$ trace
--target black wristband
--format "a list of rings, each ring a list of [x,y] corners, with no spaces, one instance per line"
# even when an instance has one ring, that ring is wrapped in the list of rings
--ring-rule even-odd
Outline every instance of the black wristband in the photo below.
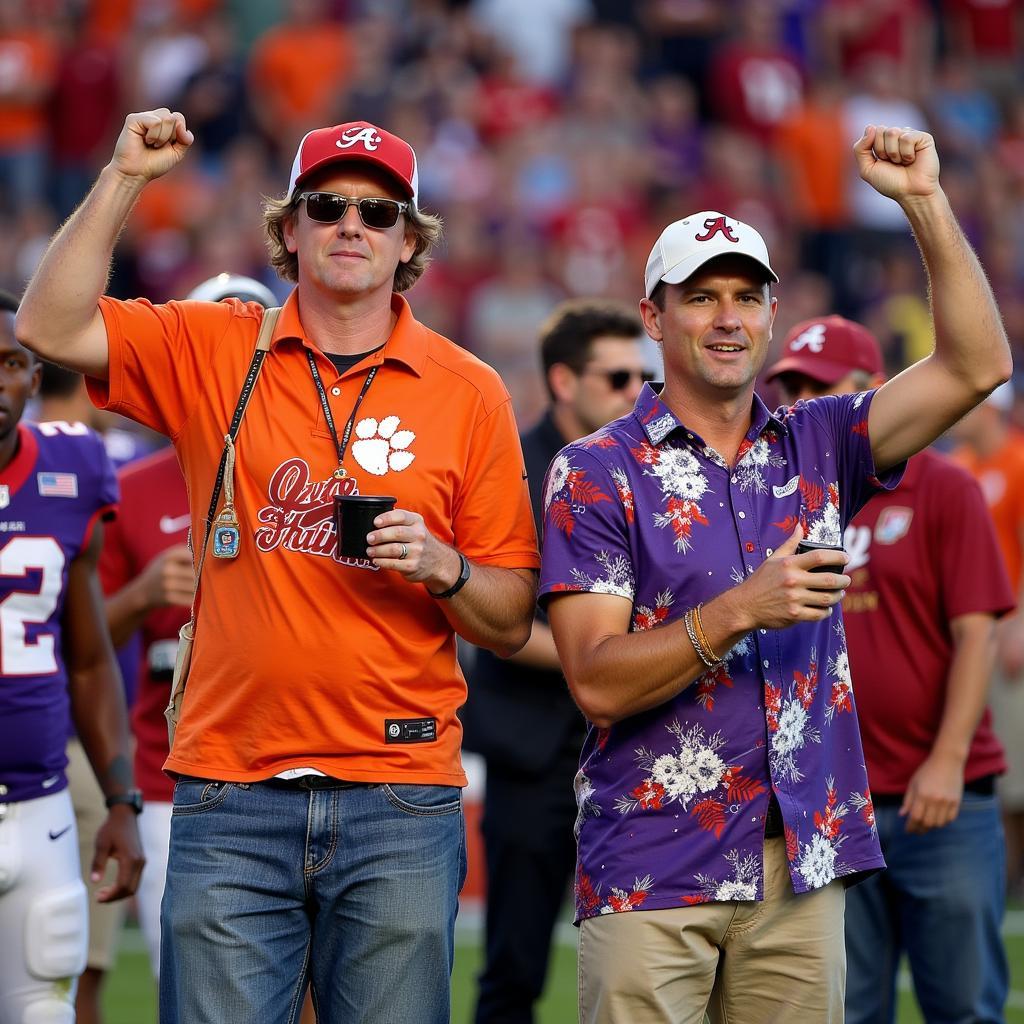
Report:
[[[446,599],[450,598],[460,591],[469,579],[471,570],[470,562],[462,552],[457,552],[460,559],[461,569],[459,577],[453,585],[445,591],[438,593],[434,593],[428,589],[427,592],[436,599]]]
[[[120,805],[125,805],[130,806],[137,816],[143,809],[143,796],[141,791],[137,789],[132,789],[119,794],[106,797],[105,802],[106,809],[110,809],[115,806]]]

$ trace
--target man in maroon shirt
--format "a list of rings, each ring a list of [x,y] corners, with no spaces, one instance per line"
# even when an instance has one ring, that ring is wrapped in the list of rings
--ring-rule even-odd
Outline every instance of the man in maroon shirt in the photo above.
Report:
[[[109,627],[116,646],[124,645],[141,627],[142,655],[138,670],[136,699],[131,712],[132,729],[136,740],[135,774],[146,803],[138,824],[151,869],[137,895],[139,915],[155,974],[159,963],[159,913],[166,869],[173,781],[161,771],[168,752],[167,732],[163,711],[168,702],[179,628],[187,621],[194,588],[192,561],[185,543],[189,520],[187,491],[173,449],[168,447],[124,468],[119,475],[120,490],[128,497],[128,514],[117,531],[109,530],[100,565]]]
[[[912,458],[900,485],[871,499],[845,530],[844,545],[851,558],[844,570],[853,577],[842,608],[870,786],[858,810],[874,819],[888,868],[847,892],[846,935],[848,962],[846,1022],[882,1024],[896,1020],[896,969],[903,951],[908,953],[917,997],[926,1019],[1001,1021],[1008,986],[1007,963],[999,932],[1004,903],[1004,845],[993,781],[1005,768],[1003,750],[992,731],[986,703],[996,617],[1013,608],[1013,597],[981,491],[966,471],[927,449]],[[878,343],[865,328],[834,315],[797,324],[787,337],[784,356],[766,374],[779,382],[786,402],[877,387],[884,379]]]

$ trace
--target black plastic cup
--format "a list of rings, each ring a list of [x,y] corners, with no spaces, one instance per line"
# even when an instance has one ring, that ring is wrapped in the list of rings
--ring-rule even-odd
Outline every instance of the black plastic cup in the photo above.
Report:
[[[803,554],[813,551],[832,551],[842,554],[846,553],[844,547],[803,540],[800,541],[796,550],[796,554]],[[808,571],[822,573],[843,573],[843,564],[838,559],[836,562],[826,563],[814,567]]]
[[[395,496],[354,494],[340,495],[334,496],[334,522],[338,540],[338,552],[340,556],[353,559],[367,559],[367,536],[374,528],[374,519],[381,514],[394,508],[397,500]]]

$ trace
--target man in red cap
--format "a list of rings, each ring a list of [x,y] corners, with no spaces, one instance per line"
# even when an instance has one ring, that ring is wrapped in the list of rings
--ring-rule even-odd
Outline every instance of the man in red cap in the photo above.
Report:
[[[783,356],[770,369],[766,377],[767,381],[778,380],[789,399],[814,396],[818,394],[844,394],[863,391],[884,382],[884,367],[880,349],[872,334],[862,325],[839,316],[833,315],[796,324],[787,337]]]
[[[840,695],[839,709],[856,699],[870,788],[850,803],[876,827],[887,868],[846,892],[847,992],[847,1024],[874,1024],[895,1021],[897,966],[907,952],[918,1000],[927,1020],[1001,1020],[1008,989],[1007,963],[1000,932],[1004,906],[1004,841],[993,783],[1005,769],[1004,752],[992,729],[986,701],[992,666],[996,618],[1011,609],[1014,601],[981,489],[964,469],[928,449],[910,458],[904,478],[894,489],[874,496],[843,533],[851,582],[842,605],[853,690]],[[767,380],[778,381],[785,403],[863,391],[884,383],[881,353],[873,335],[861,325],[834,315],[799,323],[786,338],[783,357],[768,370]]]
[[[418,208],[416,156],[407,142],[362,121],[312,131],[299,144],[286,194],[264,207],[271,263],[295,288],[278,314],[252,302],[121,302],[102,295],[113,245],[144,185],[175,167],[193,141],[181,114],[162,109],[129,115],[112,156],[87,199],[59,232],[37,271],[19,327],[32,346],[88,375],[92,399],[171,436],[188,486],[198,579],[191,670],[166,770],[176,776],[162,925],[160,981],[161,1021],[291,1021],[308,982],[321,1020],[447,1022],[457,896],[465,871],[459,708],[467,693],[456,659],[456,635],[507,656],[529,637],[539,559],[521,451],[508,394],[495,371],[416,321],[402,294],[423,274],[441,223]],[[387,495],[396,507],[375,517],[359,555],[340,553],[332,515],[336,495]],[[269,350],[253,354],[266,316]]]

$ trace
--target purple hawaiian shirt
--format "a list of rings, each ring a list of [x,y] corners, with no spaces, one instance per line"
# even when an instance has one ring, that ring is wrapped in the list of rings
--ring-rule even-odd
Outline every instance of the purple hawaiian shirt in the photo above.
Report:
[[[576,781],[578,857],[575,891],[577,921],[602,913],[674,907],[716,900],[759,900],[763,894],[764,820],[772,787],[782,810],[790,874],[797,893],[821,887],[836,878],[883,867],[857,721],[841,614],[821,622],[750,633],[729,651],[723,664],[699,677],[670,701],[604,729],[589,728]],[[866,426],[873,393],[821,398],[771,413],[755,395],[750,428],[733,468],[672,414],[648,384],[630,414],[562,450],[550,466],[545,485],[542,596],[575,591],[616,594],[631,600],[633,632],[680,619],[687,608],[710,600],[751,573],[801,524],[810,540],[840,544],[844,527],[874,492],[896,486],[903,467],[890,471],[883,482],[876,477]]]

